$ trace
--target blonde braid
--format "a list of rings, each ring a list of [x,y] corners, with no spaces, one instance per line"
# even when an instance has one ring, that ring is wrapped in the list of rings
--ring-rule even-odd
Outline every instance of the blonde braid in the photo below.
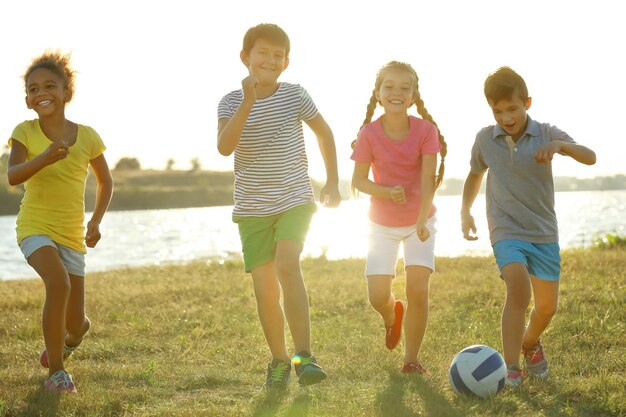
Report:
[[[425,107],[418,90],[416,90],[416,96],[414,104],[416,105],[417,111],[420,116],[424,119],[429,121],[434,124],[437,129],[440,144],[443,146],[440,152],[441,157],[441,161],[439,166],[437,175],[436,180],[436,189],[440,186],[443,180],[445,169],[444,161],[447,154],[447,144],[445,141],[444,137],[441,133],[437,124],[429,113]]]

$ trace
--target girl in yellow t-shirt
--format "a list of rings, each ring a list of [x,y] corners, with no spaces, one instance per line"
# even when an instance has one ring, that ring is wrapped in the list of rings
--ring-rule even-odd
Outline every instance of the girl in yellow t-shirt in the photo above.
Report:
[[[27,107],[37,113],[38,119],[22,122],[15,128],[9,141],[10,152],[7,175],[10,185],[24,184],[25,192],[17,219],[17,241],[27,261],[40,276],[45,284],[46,294],[42,317],[42,324],[45,346],[40,356],[40,363],[50,370],[43,388],[49,391],[77,392],[71,377],[64,369],[64,361],[82,341],[91,324],[85,313],[84,302],[85,252],[87,247],[94,248],[100,238],[99,225],[107,209],[112,196],[113,182],[104,153],[105,147],[98,134],[89,127],[65,119],[65,106],[73,97],[75,73],[69,64],[69,56],[56,52],[47,52],[33,60],[24,75]],[[85,234],[84,221],[84,189],[89,165],[97,181],[96,204]]]

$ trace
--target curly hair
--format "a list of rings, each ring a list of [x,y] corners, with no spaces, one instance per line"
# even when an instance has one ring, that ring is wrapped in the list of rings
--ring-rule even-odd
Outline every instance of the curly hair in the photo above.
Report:
[[[26,84],[30,75],[37,69],[46,69],[52,72],[63,80],[65,89],[67,90],[68,94],[67,102],[69,102],[74,95],[75,87],[75,78],[76,72],[70,65],[70,53],[64,54],[57,50],[54,51],[48,50],[41,55],[33,59],[23,76],[24,83]]]

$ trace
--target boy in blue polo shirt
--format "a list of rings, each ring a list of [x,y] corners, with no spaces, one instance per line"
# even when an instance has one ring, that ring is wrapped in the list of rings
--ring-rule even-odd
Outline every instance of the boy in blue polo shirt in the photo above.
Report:
[[[506,298],[501,321],[504,358],[507,365],[506,384],[516,387],[522,383],[524,374],[544,379],[548,373],[548,362],[539,337],[549,324],[557,309],[560,272],[560,262],[557,221],[554,206],[554,189],[551,162],[554,154],[566,155],[583,164],[593,165],[597,159],[593,151],[577,143],[566,133],[554,126],[532,120],[527,114],[531,101],[524,79],[509,67],[501,67],[486,78],[484,92],[497,124],[484,128],[478,132],[471,153],[470,172],[465,181],[461,214],[462,230],[465,240],[476,240],[476,228],[470,209],[479,191],[484,173],[488,170],[486,189],[486,209],[491,242],[498,267],[506,286]],[[526,326],[526,311],[531,299],[531,289],[534,296],[534,305]],[[520,350],[523,355],[524,372],[520,368]]]

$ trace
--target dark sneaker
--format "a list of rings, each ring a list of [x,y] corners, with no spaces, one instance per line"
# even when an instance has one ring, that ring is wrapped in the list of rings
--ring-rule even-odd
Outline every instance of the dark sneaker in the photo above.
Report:
[[[44,381],[44,387],[45,391],[54,392],[77,393],[77,391],[71,376],[63,370],[59,370],[51,376]]]
[[[404,312],[404,305],[400,300],[396,300],[394,306],[394,310],[395,316],[393,325],[389,327],[386,327],[386,346],[389,350],[393,350],[399,343],[402,331],[402,324]]]
[[[522,350],[524,358],[524,368],[528,375],[538,378],[545,378],[548,374],[548,361],[543,350],[543,347],[539,339],[536,344],[530,348]]]
[[[402,374],[403,373],[415,373],[430,376],[431,374],[429,371],[418,362],[411,362],[403,365],[401,369]]]
[[[515,388],[519,387],[522,385],[524,377],[524,372],[516,365],[507,365],[507,375],[505,381],[505,385]]]
[[[272,362],[268,363],[268,372],[266,382],[264,386],[264,390],[282,390],[286,389],[290,380],[291,376],[291,363],[283,361],[279,359],[274,359]]]
[[[296,373],[298,377],[298,381],[301,386],[309,386],[320,382],[328,376],[323,369],[318,365],[316,359],[307,352],[301,352],[295,356],[292,360],[294,364]]]

